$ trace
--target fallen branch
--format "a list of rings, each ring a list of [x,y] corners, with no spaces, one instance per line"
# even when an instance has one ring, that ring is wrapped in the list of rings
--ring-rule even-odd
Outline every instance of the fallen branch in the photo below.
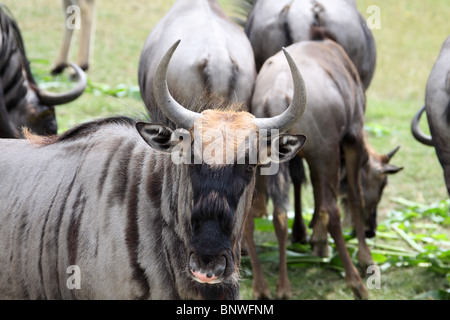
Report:
[[[425,250],[406,234],[403,230],[399,229],[397,225],[392,225],[391,227],[407,244],[412,248],[420,253],[425,252]]]

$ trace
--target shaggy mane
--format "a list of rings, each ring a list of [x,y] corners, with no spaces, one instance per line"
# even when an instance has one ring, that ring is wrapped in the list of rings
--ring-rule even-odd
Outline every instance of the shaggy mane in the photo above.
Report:
[[[97,131],[101,128],[107,125],[112,124],[126,125],[131,127],[134,126],[137,121],[128,117],[120,116],[115,117],[105,118],[84,123],[76,126],[68,130],[60,135],[48,136],[40,136],[33,133],[27,128],[23,128],[23,134],[25,138],[32,144],[42,146],[50,145],[58,142],[75,140],[84,137],[89,134]]]

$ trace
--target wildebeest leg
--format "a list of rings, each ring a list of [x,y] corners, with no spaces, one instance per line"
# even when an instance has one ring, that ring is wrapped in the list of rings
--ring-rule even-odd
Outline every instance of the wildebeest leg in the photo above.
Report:
[[[277,282],[277,288],[276,295],[277,299],[286,299],[290,298],[291,294],[291,289],[290,282],[288,277],[287,268],[287,261],[286,252],[287,248],[288,228],[288,221],[287,212],[282,211],[279,207],[274,205],[273,222],[278,242],[279,252],[279,276]]]
[[[358,251],[357,256],[359,265],[362,270],[366,270],[368,266],[373,265],[373,260],[369,249],[366,242],[364,226],[363,221],[364,217],[363,204],[363,199],[360,176],[361,150],[362,142],[357,142],[353,143],[343,143],[343,149],[345,154],[348,186],[348,197],[349,205],[358,242]]]
[[[450,165],[444,165],[443,167],[444,173],[444,177],[447,189],[449,195],[450,197]]]
[[[88,70],[89,66],[89,62],[92,50],[93,38],[93,34],[95,19],[95,4],[94,0],[86,0],[80,2],[81,12],[81,23],[80,38],[78,55],[77,59],[77,63],[84,71]]]
[[[353,292],[356,299],[367,299],[368,295],[367,291],[356,268],[353,264],[345,244],[341,228],[340,217],[337,201],[339,176],[339,161],[329,161],[325,164],[316,162],[310,163],[311,181],[313,185],[315,204],[315,210],[313,220],[313,235],[312,240],[314,252],[318,252],[315,248],[319,244],[323,245],[324,237],[324,227],[329,232],[334,241],[345,270],[346,280],[347,285]]]
[[[59,74],[68,66],[69,62],[69,54],[74,30],[73,28],[69,28],[68,24],[69,14],[66,9],[71,5],[71,0],[63,0],[63,8],[65,16],[64,23],[64,32],[63,41],[60,48],[58,56],[51,71],[52,74]]]
[[[270,289],[267,282],[264,277],[256,249],[253,236],[254,232],[254,217],[250,214],[246,220],[245,227],[244,236],[246,243],[249,256],[252,268],[253,276],[253,294],[256,299],[271,299]]]
[[[304,169],[302,160],[299,156],[295,156],[289,163],[290,175],[294,188],[294,209],[295,215],[293,224],[292,235],[292,243],[307,243],[307,233],[306,226],[303,220],[302,215],[301,185],[304,179]]]
[[[354,295],[355,299],[368,299],[368,293],[357,270],[353,264],[345,244],[345,241],[342,234],[339,211],[337,206],[337,202],[335,200],[330,207],[328,225],[328,229],[334,241],[340,257],[342,261],[344,267],[347,286],[351,289]]]
[[[267,216],[267,203],[268,189],[269,175],[262,175],[258,172],[256,175],[255,188],[254,195],[252,199],[251,216],[256,217],[262,217]]]
[[[315,166],[315,164],[309,163],[310,171],[311,181],[313,188],[315,207],[313,217],[310,223],[309,227],[313,229],[313,232],[310,241],[314,254],[321,257],[329,257],[328,240],[328,232],[327,228],[328,220],[328,210],[322,210],[321,206],[324,202],[323,198],[324,196],[322,190],[322,181],[326,181],[325,178],[321,178],[320,173],[320,168]]]

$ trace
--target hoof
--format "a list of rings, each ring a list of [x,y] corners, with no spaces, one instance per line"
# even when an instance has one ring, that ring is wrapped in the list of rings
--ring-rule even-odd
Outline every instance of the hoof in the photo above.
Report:
[[[354,295],[355,300],[368,300],[369,298],[368,292],[364,285],[361,283],[350,287]]]
[[[290,282],[287,276],[283,276],[279,278],[277,282],[276,295],[276,299],[281,300],[286,300],[290,298],[291,296],[291,287]]]
[[[256,282],[254,278],[253,283],[253,294],[255,299],[260,300],[271,300],[272,298],[269,286],[265,279]]]
[[[89,67],[89,64],[81,64],[80,67],[83,71],[88,71]]]
[[[277,289],[276,295],[276,299],[279,300],[289,300],[291,297],[291,291],[290,287],[288,288]]]
[[[51,74],[54,75],[61,74],[68,66],[68,64],[64,63],[57,65],[51,69]]]
[[[320,257],[329,257],[329,251],[328,242],[326,241],[313,241],[309,242],[311,243],[313,254]]]
[[[307,239],[309,238],[305,235],[297,235],[293,234],[291,239],[291,243],[294,244],[307,244],[309,240]]]
[[[254,298],[257,300],[272,300],[272,299],[271,295],[270,290],[265,291],[261,292],[254,292]]]

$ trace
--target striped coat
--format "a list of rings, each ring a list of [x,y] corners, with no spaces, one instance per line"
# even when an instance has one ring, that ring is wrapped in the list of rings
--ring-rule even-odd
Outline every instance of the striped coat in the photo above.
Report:
[[[191,189],[188,174],[188,166],[174,166],[168,155],[152,150],[140,137],[131,121],[126,118],[100,121],[80,126],[60,137],[58,142],[17,140],[1,140],[0,175],[3,187],[0,194],[0,298],[39,299],[131,299],[140,298],[163,299],[193,299],[201,297],[197,285],[187,274],[187,250],[190,234]],[[68,289],[67,282],[71,275],[66,269],[73,265],[80,267],[81,289]],[[230,298],[237,298],[237,274],[230,278]],[[244,192],[236,217],[242,217],[248,192]]]
[[[290,161],[302,147],[306,138],[303,134],[284,134],[303,114],[306,104],[303,80],[292,58],[285,52],[294,81],[294,98],[285,111],[278,117],[257,119],[247,112],[239,111],[232,105],[220,111],[212,104],[201,113],[191,111],[176,102],[169,92],[166,79],[168,65],[177,45],[177,41],[160,61],[155,76],[155,97],[164,114],[181,129],[176,131],[167,126],[133,121],[127,118],[110,118],[80,125],[57,137],[45,138],[29,135],[27,140],[0,140],[0,182],[0,298],[85,299],[198,299],[234,299],[239,297],[238,277],[242,234],[250,209],[254,187],[256,166],[261,163]],[[257,137],[260,130],[276,130],[269,140]],[[259,147],[258,162],[251,161],[251,145]],[[173,157],[181,153],[187,161],[177,164]],[[280,147],[272,153],[274,144]]]

